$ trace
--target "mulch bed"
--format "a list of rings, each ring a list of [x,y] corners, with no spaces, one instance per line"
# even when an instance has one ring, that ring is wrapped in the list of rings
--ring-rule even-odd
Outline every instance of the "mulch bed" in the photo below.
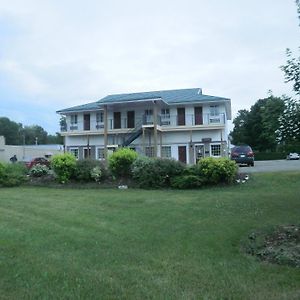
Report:
[[[245,249],[247,253],[253,255],[257,257],[261,260],[282,265],[286,265],[294,267],[300,268],[300,225],[295,225],[281,225],[263,232],[254,232],[249,235],[248,238]]]

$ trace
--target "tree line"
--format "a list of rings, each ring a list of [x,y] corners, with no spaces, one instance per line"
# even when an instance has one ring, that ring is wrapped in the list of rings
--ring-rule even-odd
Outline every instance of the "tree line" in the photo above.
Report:
[[[296,98],[284,96],[278,97],[271,95],[266,98],[257,100],[255,104],[248,110],[244,109],[238,111],[237,117],[233,120],[234,128],[231,134],[232,144],[249,144],[255,149],[261,151],[274,151],[278,150],[285,151],[300,151],[300,62],[300,57],[294,57],[291,49],[286,49],[287,60],[286,64],[280,67],[284,73],[285,81],[293,83],[293,91],[295,92]],[[300,0],[296,0],[299,21],[300,19]]]
[[[48,134],[42,127],[38,125],[24,126],[20,123],[15,122],[6,117],[0,117],[0,135],[4,135],[7,145],[22,145],[45,144],[62,144],[63,142],[62,138],[58,132],[54,135]]]

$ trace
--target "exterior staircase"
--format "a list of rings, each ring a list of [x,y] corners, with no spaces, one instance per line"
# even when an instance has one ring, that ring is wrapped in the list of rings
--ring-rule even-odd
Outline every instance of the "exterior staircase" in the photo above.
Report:
[[[143,120],[139,121],[135,127],[135,128],[129,130],[124,137],[124,140],[122,144],[122,147],[126,147],[132,143],[135,140],[142,134],[142,130]]]

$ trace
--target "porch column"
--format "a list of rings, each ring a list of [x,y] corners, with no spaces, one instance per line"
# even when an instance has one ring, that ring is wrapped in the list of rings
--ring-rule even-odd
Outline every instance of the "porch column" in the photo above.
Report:
[[[158,144],[157,131],[157,102],[155,101],[154,100],[153,116],[154,133],[154,157],[157,157]]]
[[[107,162],[108,154],[107,148],[108,140],[108,120],[107,105],[105,105],[104,108],[104,157],[106,162]]]
[[[160,131],[160,157],[162,157],[162,131]]]
[[[142,150],[144,156],[145,154],[145,129],[143,126],[142,131]]]

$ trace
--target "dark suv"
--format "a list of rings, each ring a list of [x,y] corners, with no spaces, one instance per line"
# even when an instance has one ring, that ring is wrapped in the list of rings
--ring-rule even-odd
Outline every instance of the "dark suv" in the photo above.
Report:
[[[241,164],[245,164],[249,166],[254,166],[254,154],[250,146],[246,145],[241,145],[243,146],[235,146],[231,151],[231,159],[235,161],[236,163]]]

